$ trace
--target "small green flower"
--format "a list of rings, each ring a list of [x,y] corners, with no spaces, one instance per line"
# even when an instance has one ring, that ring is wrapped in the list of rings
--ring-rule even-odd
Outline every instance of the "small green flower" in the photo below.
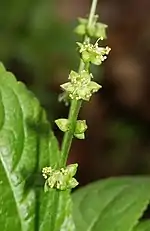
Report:
[[[90,80],[93,78],[92,74],[89,74],[87,71],[83,70],[80,74],[74,71],[71,71],[69,78],[70,82],[65,83],[61,85],[61,88],[67,92],[68,92],[69,97],[72,99],[80,100],[80,99],[84,100],[89,101],[89,100],[93,93],[98,91],[101,87],[100,85],[93,81]]]
[[[43,168],[42,172],[44,173],[43,175],[46,180],[44,189],[47,191],[54,188],[54,189],[63,190],[71,189],[77,186],[78,184],[77,180],[73,177],[76,173],[78,165],[79,164],[70,164],[72,165],[68,165],[66,168],[62,168],[59,170],[55,170],[50,167],[47,167]],[[46,178],[45,176],[46,174]]]
[[[65,132],[69,130],[69,124],[68,119],[60,118],[62,119],[59,119],[55,120],[56,125],[58,126],[61,131]]]
[[[108,26],[105,24],[98,22],[97,22],[95,26],[95,28],[94,37],[99,38],[101,39],[99,40],[103,40],[107,38],[106,31],[106,30]]]
[[[78,18],[79,24],[75,29],[75,31],[74,29],[75,33],[79,34],[80,35],[85,35],[86,34],[87,20],[87,19],[82,18]]]
[[[67,173],[72,177],[76,174],[78,166],[78,165],[76,162],[75,164],[71,164],[66,167]]]
[[[108,26],[105,24],[98,22],[97,23],[98,17],[98,15],[95,15],[93,19],[93,21],[89,28],[88,25],[88,20],[84,18],[80,18],[78,19],[79,23],[79,25],[75,28],[75,32],[80,35],[84,35],[87,34],[92,37],[99,38],[101,39],[99,40],[103,40],[107,38],[106,34],[106,30]]]
[[[78,42],[79,43],[77,43],[80,49],[79,50],[79,51],[81,54],[82,59],[85,63],[90,62],[96,65],[100,65],[106,58],[107,60],[107,55],[108,55],[111,49],[107,46],[108,47],[99,47],[98,44],[98,40],[94,45],[88,42],[84,42],[83,44]]]
[[[85,137],[84,133],[87,129],[86,121],[84,120],[77,120],[76,126],[74,134],[75,137],[79,139],[84,139]]]
[[[53,171],[51,167],[45,167],[44,169],[43,167],[42,174],[45,179],[46,179],[51,175],[52,171]]]
[[[85,138],[84,132],[85,132],[87,128],[86,121],[84,120],[77,120],[76,125],[76,126],[75,130],[74,135],[76,138],[83,139]],[[68,119],[67,119],[62,118],[60,119],[55,120],[55,122],[61,131],[66,132],[69,130],[69,123]],[[51,173],[52,170],[48,168],[43,171],[47,171],[45,172],[47,173],[43,172],[43,176],[45,177],[45,180],[49,171]]]
[[[84,133],[87,129],[87,127],[86,120],[77,120],[75,131],[75,133],[80,134],[80,133]]]

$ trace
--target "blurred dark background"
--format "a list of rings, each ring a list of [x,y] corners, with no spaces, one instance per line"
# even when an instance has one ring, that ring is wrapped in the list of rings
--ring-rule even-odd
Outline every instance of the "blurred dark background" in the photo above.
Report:
[[[112,49],[108,59],[102,66],[94,70],[96,80],[104,86],[99,93],[95,94],[89,103],[85,103],[81,109],[80,118],[87,120],[88,128],[85,141],[74,140],[68,163],[79,162],[78,179],[82,185],[94,180],[110,176],[144,174],[150,174],[150,61],[150,0],[99,0],[97,12],[100,16],[100,21],[108,24],[108,38],[107,43]],[[49,120],[50,120],[60,143],[62,138],[62,133],[58,131],[54,124],[54,120],[60,117],[67,117],[68,110],[63,103],[58,103],[58,95],[61,93],[59,85],[67,80],[70,69],[77,70],[79,59],[76,49],[75,41],[79,39],[73,32],[74,27],[77,23],[77,16],[83,17],[88,14],[91,2],[87,0],[60,0],[0,0],[0,60],[4,63],[6,67],[16,75],[17,79],[23,81],[33,91],[47,111]]]

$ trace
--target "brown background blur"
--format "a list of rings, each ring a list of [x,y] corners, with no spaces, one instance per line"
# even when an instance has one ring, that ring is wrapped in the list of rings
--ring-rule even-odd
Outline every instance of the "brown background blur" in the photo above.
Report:
[[[83,105],[80,115],[80,119],[86,119],[88,124],[88,130],[84,141],[76,140],[74,141],[68,163],[79,162],[78,178],[81,185],[100,178],[119,175],[150,174],[150,57],[150,0],[99,0],[98,5],[97,12],[100,16],[100,20],[108,25],[108,38],[107,43],[112,49],[108,59],[102,66],[94,69],[95,77],[103,86],[102,90],[98,93],[94,95],[90,102]],[[80,39],[73,33],[73,29],[77,22],[76,20],[79,15],[83,17],[88,14],[91,1],[85,0],[21,0],[0,0],[0,60],[4,63],[8,70],[10,70],[33,91],[46,109],[50,120],[60,143],[62,138],[62,133],[60,133],[54,124],[53,120],[62,117],[67,117],[68,109],[63,104],[59,104],[57,99],[60,92],[59,85],[67,80],[70,69],[76,70],[79,62],[79,58],[77,54],[75,42]]]

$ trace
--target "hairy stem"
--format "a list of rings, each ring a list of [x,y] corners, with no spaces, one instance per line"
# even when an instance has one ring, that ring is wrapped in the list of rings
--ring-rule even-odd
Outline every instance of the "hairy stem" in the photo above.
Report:
[[[65,167],[66,165],[67,160],[71,145],[73,137],[73,136],[75,129],[76,123],[78,116],[79,112],[82,102],[82,100],[77,100],[73,99],[71,102],[71,106],[70,107],[68,120],[70,125],[70,127],[69,131],[65,132],[62,143],[61,150],[60,167]],[[97,4],[97,0],[93,0],[92,3],[88,20],[88,27],[90,27],[93,21],[93,18],[95,14]],[[87,69],[87,68],[82,60],[80,60],[79,70],[79,74],[82,70]],[[84,39],[84,41],[90,40],[88,39],[90,38],[86,35]]]

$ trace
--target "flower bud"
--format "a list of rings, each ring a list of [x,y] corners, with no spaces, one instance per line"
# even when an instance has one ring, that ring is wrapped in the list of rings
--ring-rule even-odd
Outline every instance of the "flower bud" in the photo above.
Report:
[[[69,124],[68,119],[60,118],[62,119],[59,119],[55,120],[55,122],[60,130],[64,132],[68,131],[69,129]]]

